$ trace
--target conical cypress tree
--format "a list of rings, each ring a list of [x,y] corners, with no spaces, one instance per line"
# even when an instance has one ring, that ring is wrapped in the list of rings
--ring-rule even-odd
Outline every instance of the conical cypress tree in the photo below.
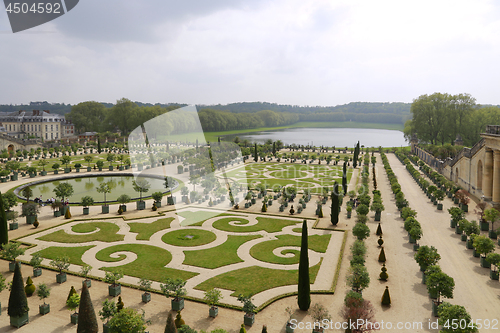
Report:
[[[7,219],[4,207],[3,200],[1,193],[0,194],[0,245],[3,249],[3,245],[7,244],[9,240],[8,235],[8,226]]]
[[[383,294],[382,299],[381,301],[382,305],[389,306],[391,304],[391,300],[389,290],[387,285],[386,288]]]
[[[298,274],[298,304],[299,308],[303,311],[307,311],[309,309],[311,301],[310,294],[310,283],[309,270],[308,247],[308,240],[307,223],[305,219],[303,222],[302,231],[301,246],[299,267]]]
[[[376,234],[377,236],[381,236],[383,234],[382,231],[381,225],[379,221],[378,226],[376,232]]]
[[[169,312],[164,333],[177,333],[177,329],[175,325],[173,317],[171,312]]]
[[[12,284],[9,298],[8,309],[8,315],[11,317],[20,317],[29,311],[28,303],[25,291],[24,286],[20,265],[18,262],[16,262]]]
[[[89,290],[86,283],[84,283],[81,294],[79,307],[78,314],[78,320],[77,333],[95,333],[99,332],[97,320],[94,308],[91,299],[90,295]]]
[[[342,180],[343,194],[346,195],[347,191],[347,164],[348,163],[344,162],[343,167],[343,175]]]
[[[97,147],[98,152],[100,155],[101,151],[101,145],[100,138],[98,138]]]
[[[338,194],[339,188],[338,184],[334,184],[334,189],[331,195],[331,201],[332,199],[331,208],[331,222],[333,225],[337,225],[339,220],[339,192]]]
[[[255,143],[254,148],[254,161],[257,162],[258,160],[258,154],[257,147],[257,143]]]
[[[77,294],[76,290],[73,285],[72,287],[71,285],[70,291],[67,297],[67,300],[65,301],[68,301],[72,295]]]
[[[381,248],[381,249],[378,260],[380,262],[385,262],[386,260],[386,258],[384,248]]]
[[[261,333],[262,332],[263,333],[267,333],[267,326],[265,325],[263,325]]]

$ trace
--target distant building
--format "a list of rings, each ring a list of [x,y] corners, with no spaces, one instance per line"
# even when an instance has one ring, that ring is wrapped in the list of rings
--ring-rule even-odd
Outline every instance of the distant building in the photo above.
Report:
[[[34,110],[31,112],[20,110],[21,111],[9,112],[0,112],[0,130],[5,129],[5,133],[13,137],[22,139],[27,138],[39,138],[46,141],[57,140],[75,135],[75,131],[74,126],[71,122],[67,121],[63,115],[52,114],[47,110]]]
[[[97,140],[97,132],[85,132],[78,135],[78,137],[79,139],[83,139],[87,141],[93,141]]]

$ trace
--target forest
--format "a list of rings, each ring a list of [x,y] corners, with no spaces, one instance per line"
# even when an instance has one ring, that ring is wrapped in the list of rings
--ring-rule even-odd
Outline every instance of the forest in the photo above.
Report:
[[[453,95],[445,93],[435,93],[431,95],[422,95],[413,101],[411,108],[412,118],[405,123],[404,134],[408,140],[413,134],[417,134],[419,141],[424,144],[443,145],[447,143],[452,145],[459,134],[464,142],[464,146],[471,147],[481,139],[480,133],[484,133],[487,125],[491,125],[500,124],[500,107],[496,106],[483,106],[476,103],[476,99],[468,94],[461,94]]]

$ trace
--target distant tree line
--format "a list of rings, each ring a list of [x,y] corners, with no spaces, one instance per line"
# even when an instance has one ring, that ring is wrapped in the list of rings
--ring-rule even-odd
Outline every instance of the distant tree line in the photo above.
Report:
[[[422,143],[437,145],[443,145],[447,143],[452,145],[459,134],[464,141],[464,145],[470,147],[481,139],[480,133],[484,133],[487,125],[500,124],[500,108],[496,106],[483,106],[476,104],[475,98],[468,94],[462,94],[452,95],[444,93],[435,93],[431,95],[422,95],[413,101],[411,108],[412,118],[405,123],[404,134],[408,141],[414,133]]]

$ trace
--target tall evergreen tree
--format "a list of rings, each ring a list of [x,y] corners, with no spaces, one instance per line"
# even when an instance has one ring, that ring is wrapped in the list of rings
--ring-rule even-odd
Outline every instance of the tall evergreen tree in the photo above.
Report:
[[[254,161],[257,162],[258,160],[258,154],[257,147],[257,143],[255,143],[254,148]]]
[[[354,149],[353,156],[353,168],[356,168],[357,166],[358,159],[359,153],[359,140]]]
[[[99,155],[101,152],[101,142],[99,136],[98,139],[97,144],[97,148]]]
[[[338,184],[334,184],[334,189],[331,195],[331,201],[332,199],[331,208],[331,222],[333,225],[337,225],[339,220],[339,188]]]
[[[9,240],[8,235],[8,226],[7,219],[4,207],[3,200],[1,193],[0,194],[0,247],[4,248],[3,247],[3,245],[7,244]]]
[[[273,142],[272,152],[273,156],[276,156],[276,142]]]
[[[27,298],[25,291],[24,286],[22,275],[20,267],[20,263],[16,262],[15,267],[13,279],[10,293],[8,307],[8,315],[11,317],[20,317],[27,313],[29,310]]]
[[[177,333],[177,328],[176,328],[174,320],[171,312],[169,312],[164,333]]]
[[[78,320],[77,333],[98,333],[98,325],[96,316],[95,311],[93,306],[88,288],[86,283],[83,283],[83,286],[81,294],[79,307],[78,314]]]
[[[305,219],[303,222],[302,231],[301,246],[299,266],[298,275],[298,304],[299,308],[303,311],[307,311],[309,309],[311,301],[310,294],[310,283],[309,270],[308,247],[308,240],[307,223]]]

